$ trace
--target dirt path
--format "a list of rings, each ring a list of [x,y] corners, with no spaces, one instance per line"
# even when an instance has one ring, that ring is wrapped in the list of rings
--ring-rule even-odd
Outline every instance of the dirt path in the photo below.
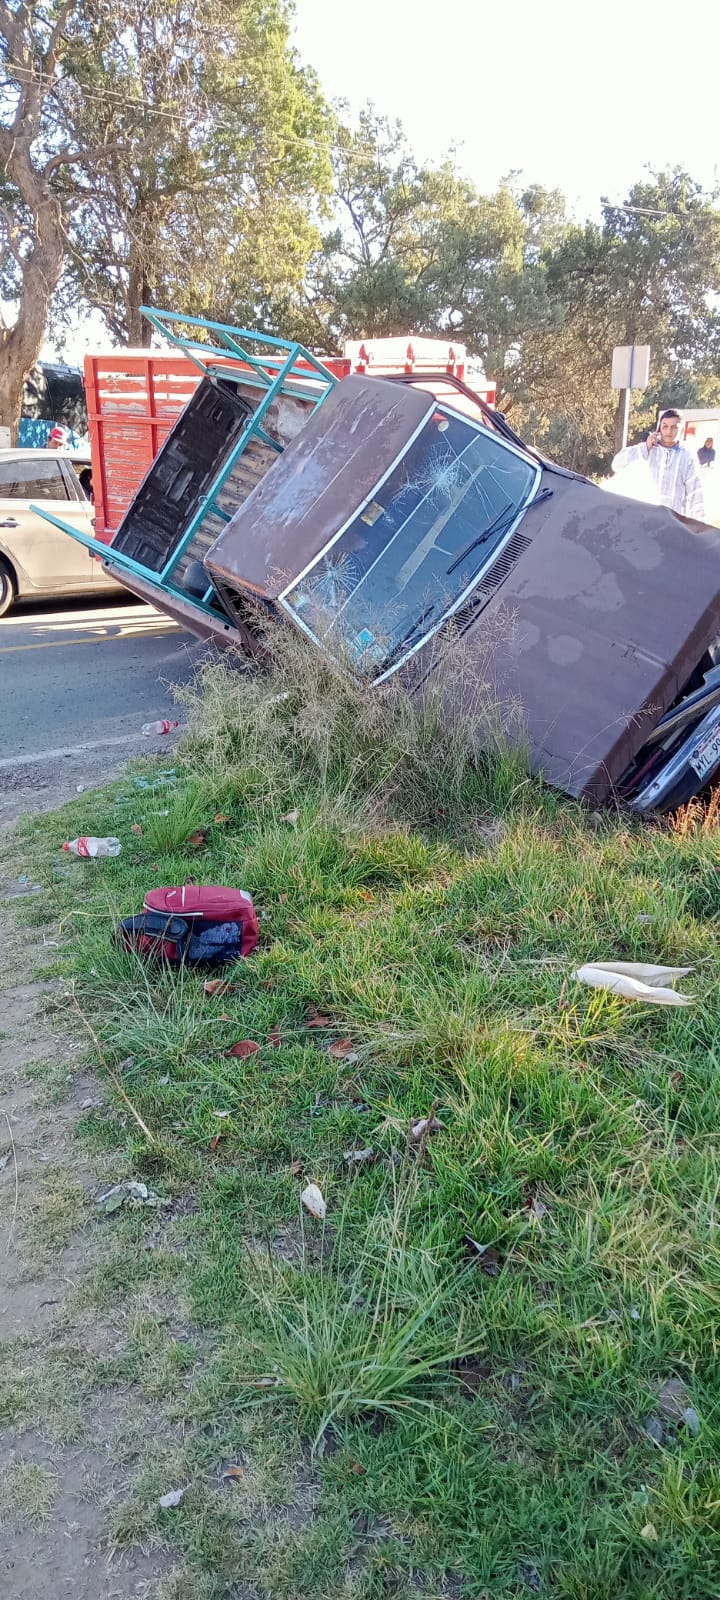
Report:
[[[79,790],[88,790],[117,778],[133,756],[148,754],[148,740],[133,736],[100,742],[97,746],[48,752],[35,759],[18,758],[0,761],[0,836],[21,814],[48,811],[76,798]]]
[[[5,1600],[122,1600],[159,1594],[158,1583],[170,1565],[166,1552],[111,1548],[112,1507],[119,1503],[136,1461],[138,1430],[157,1429],[161,1422],[126,1386],[102,1383],[102,1354],[116,1353],[126,1330],[124,1308],[115,1307],[110,1317],[83,1306],[83,1294],[101,1249],[95,1203],[99,1174],[84,1168],[73,1133],[79,1116],[101,1098],[97,1079],[81,1064],[84,1044],[47,1011],[61,996],[57,978],[26,980],[23,943],[5,915],[0,914],[0,1253],[0,1422],[3,1426],[0,1460],[0,1590]],[[48,966],[55,948],[39,945]]]

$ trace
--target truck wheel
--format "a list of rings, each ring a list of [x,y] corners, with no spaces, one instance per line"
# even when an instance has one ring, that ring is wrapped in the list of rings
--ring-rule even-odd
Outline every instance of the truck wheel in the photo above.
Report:
[[[12,571],[2,558],[0,558],[0,618],[8,612],[14,601],[16,592],[15,587],[14,575]]]

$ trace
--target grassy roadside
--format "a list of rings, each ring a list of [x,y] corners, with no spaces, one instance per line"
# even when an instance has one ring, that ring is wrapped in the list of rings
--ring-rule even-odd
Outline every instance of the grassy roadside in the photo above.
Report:
[[[471,761],[460,725],[442,734],[437,705],[413,719],[398,702],[378,709],[300,653],[257,682],[210,670],[189,709],[191,727],[174,774],[151,766],[24,828],[19,850],[48,897],[18,903],[31,923],[50,913],[71,941],[58,955],[71,994],[151,1139],[118,1096],[83,1119],[82,1138],[187,1213],[182,1285],[198,1335],[197,1349],[140,1327],[121,1364],[124,1378],[155,1389],[184,1428],[174,1459],[141,1476],[112,1533],[118,1541],[169,1539],[194,1575],[188,1598],[247,1593],[271,1600],[547,1594],[569,1600],[707,1600],[720,1594],[720,1431],[716,1331],[720,1278],[717,1228],[719,1088],[717,915],[720,908],[717,835],[690,820],[673,831],[592,818],[533,783],[501,746],[481,764]],[[154,972],[115,950],[110,932],[152,886],[189,877],[251,889],[262,917],[260,950],[231,972],[228,992],[206,996],[201,975]],[[574,986],[568,975],[585,959],[613,957],[695,966],[696,1005],[684,1012],[647,1011]],[[128,1296],[145,1275],[177,1272],[177,1264],[143,1246],[160,1213],[123,1208],[105,1220],[107,1248],[92,1287],[97,1299]],[[61,839],[88,830],[121,836],[123,856],[97,865],[61,857]],[[328,1201],[324,1226],[302,1211],[299,1193],[312,1180]],[[186,1489],[181,1506],[163,1511],[156,1496],[177,1483]],[[413,1139],[412,1125],[434,1115],[442,1127]],[[261,1047],[241,1057],[226,1053],[243,1039]],[[229,1462],[240,1475],[210,1491]]]

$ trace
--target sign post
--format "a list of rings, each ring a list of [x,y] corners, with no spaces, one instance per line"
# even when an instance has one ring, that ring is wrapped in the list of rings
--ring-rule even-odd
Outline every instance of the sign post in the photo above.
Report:
[[[614,347],[613,353],[611,377],[611,387],[621,391],[622,423],[620,450],[627,445],[631,393],[633,389],[644,389],[649,382],[650,346],[630,346]]]

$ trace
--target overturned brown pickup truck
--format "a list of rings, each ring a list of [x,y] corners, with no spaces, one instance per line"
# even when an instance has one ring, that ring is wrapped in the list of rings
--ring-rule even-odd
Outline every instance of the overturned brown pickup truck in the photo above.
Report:
[[[326,651],[337,654],[379,685],[398,672],[411,692],[423,683],[437,656],[436,641],[450,628],[465,639],[464,656],[484,660],[493,639],[493,680],[500,695],[521,706],[534,767],[569,794],[599,803],[614,797],[642,812],[674,808],[704,788],[720,768],[720,666],[714,666],[712,646],[720,630],[720,531],[684,521],[669,511],[613,495],[545,460],[518,439],[503,419],[450,374],[334,380],[316,359],[292,345],[291,354],[256,371],[205,368],[205,376],[149,471],[111,546],[96,550],[120,581],[197,632],[254,650],[253,618],[259,606],[284,616]]]

